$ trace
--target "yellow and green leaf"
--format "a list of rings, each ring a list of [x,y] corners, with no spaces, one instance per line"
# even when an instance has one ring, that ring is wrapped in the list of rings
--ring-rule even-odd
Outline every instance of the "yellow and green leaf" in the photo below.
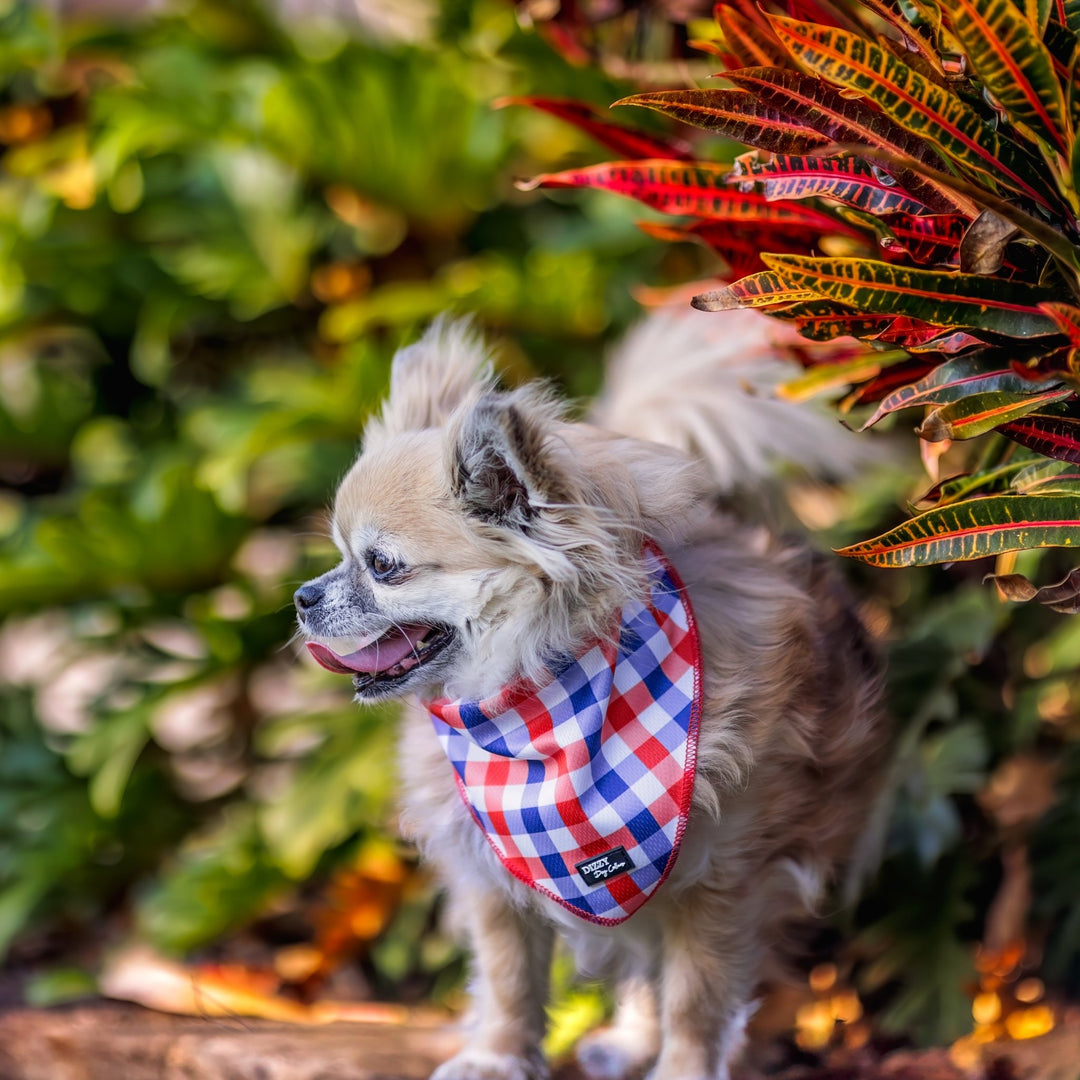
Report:
[[[892,568],[976,559],[1009,551],[1048,547],[1080,547],[1080,495],[1023,496],[1019,495],[993,495],[963,501],[930,510],[877,537],[837,550],[839,554],[879,566]]]
[[[800,301],[813,298],[815,294],[807,289],[792,285],[784,276],[772,270],[767,270],[749,275],[721,289],[695,296],[691,300],[692,306],[698,310],[709,311],[731,310],[737,308],[751,308]]]
[[[879,261],[854,258],[823,259],[805,256],[764,254],[762,259],[768,267],[780,273],[792,286],[805,288],[814,294],[852,307],[860,312],[911,316],[933,325],[988,330],[1019,339],[1057,333],[1056,324],[1038,305],[1056,298],[1046,288],[992,277],[909,268]]]
[[[1075,463],[1058,460],[1041,460],[1034,463],[1027,464],[1012,478],[1011,487],[1019,493],[1062,491],[1072,492],[1080,485],[1080,470]]]
[[[916,500],[916,503],[930,503],[939,508],[978,495],[984,495],[1014,490],[1016,479],[1028,466],[1026,461],[1006,463],[983,471],[953,476],[936,484]]]
[[[932,410],[916,430],[920,438],[930,442],[970,439],[1036,411],[1043,406],[1059,402],[1073,396],[1073,390],[1056,387],[1039,393],[1024,394],[996,391],[971,394]]]
[[[899,349],[887,352],[869,350],[856,356],[843,360],[814,365],[804,374],[777,387],[776,392],[777,396],[788,401],[799,402],[807,400],[827,390],[844,387],[876,376],[888,367],[906,360],[908,355]]]
[[[1034,393],[1046,388],[1028,380],[1013,370],[1009,362],[975,355],[957,358],[941,365],[917,381],[897,389],[882,400],[872,416],[865,422],[860,430],[866,430],[887,415],[907,408],[930,405],[939,406],[959,401],[965,397],[996,392],[1021,395]]]
[[[1027,126],[1064,154],[1069,150],[1071,126],[1064,95],[1054,67],[1053,58],[1039,36],[1038,30],[1010,0],[943,0],[953,30],[987,91],[995,97],[1014,124]]]

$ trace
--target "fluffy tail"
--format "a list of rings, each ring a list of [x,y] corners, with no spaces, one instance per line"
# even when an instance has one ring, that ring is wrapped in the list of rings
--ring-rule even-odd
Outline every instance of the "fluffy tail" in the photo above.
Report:
[[[596,402],[590,419],[608,430],[673,446],[704,461],[720,493],[754,489],[788,464],[815,478],[843,479],[873,455],[866,441],[845,430],[833,416],[810,406],[790,403],[774,396],[775,386],[796,371],[789,346],[790,333],[784,325],[751,309],[708,314],[687,309],[654,313],[633,328],[609,361],[604,393]]]

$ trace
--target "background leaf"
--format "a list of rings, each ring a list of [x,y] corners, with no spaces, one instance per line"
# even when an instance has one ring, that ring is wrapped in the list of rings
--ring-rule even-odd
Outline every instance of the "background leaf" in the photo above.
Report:
[[[925,565],[932,562],[968,560],[1031,547],[1071,546],[1075,543],[1077,526],[1080,521],[1080,497],[1063,495],[1037,497],[1008,495],[969,500],[928,511],[878,537],[843,548],[837,553],[881,566],[902,566]]]

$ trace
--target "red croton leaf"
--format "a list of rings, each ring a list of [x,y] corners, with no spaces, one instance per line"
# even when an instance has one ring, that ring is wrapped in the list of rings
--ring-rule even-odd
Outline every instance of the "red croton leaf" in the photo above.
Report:
[[[849,17],[838,7],[826,0],[787,0],[784,6],[791,17],[811,20],[825,25],[855,29],[854,25]]]
[[[940,327],[907,316],[860,314],[843,305],[819,299],[769,313],[793,322],[800,334],[812,340],[822,341],[844,336],[901,346],[909,352],[926,352],[950,354],[983,345],[982,341],[967,333],[945,331]]]
[[[855,157],[796,156],[777,154],[764,161],[739,160],[731,177],[733,183],[758,185],[768,200],[797,200],[814,197],[826,197],[871,214],[902,213],[912,215],[927,211],[926,207],[897,184],[896,179]]]
[[[638,222],[638,227],[649,236],[667,242],[693,241],[706,245],[723,259],[729,268],[730,279],[734,279],[766,269],[760,257],[762,251],[810,252],[816,241],[816,233],[808,230],[795,231],[782,227],[742,227],[734,230],[727,222],[700,221],[687,226],[672,225],[654,222]]]
[[[923,265],[958,265],[960,244],[970,223],[966,216],[958,214],[929,214],[920,216],[907,213],[882,215],[882,223],[892,235],[881,240],[881,246],[890,252],[902,254]]]
[[[731,166],[705,163],[684,163],[667,160],[615,161],[536,177],[517,184],[522,189],[580,187],[600,188],[631,197],[666,213],[688,215],[709,220],[746,224],[782,225],[797,229],[815,230],[819,233],[847,234],[862,238],[861,234],[820,210],[797,203],[772,203],[756,192],[733,192],[727,179]]]
[[[690,124],[772,153],[803,153],[826,147],[832,140],[820,131],[804,116],[741,89],[695,89],[654,91],[635,95],[616,101],[613,106],[633,105],[651,109],[684,123]]]
[[[1074,416],[1035,412],[1002,426],[999,430],[1013,441],[1048,457],[1063,461],[1080,464],[1080,420]]]
[[[558,55],[572,65],[581,67],[591,64],[595,59],[594,51],[586,42],[585,38],[591,38],[588,28],[584,26],[580,20],[574,20],[570,25],[554,20],[536,21],[536,29]]]
[[[724,77],[735,85],[737,90],[711,89],[656,91],[624,98],[614,104],[646,107],[769,152],[789,154],[812,153],[826,145],[841,143],[869,146],[903,159],[912,159],[940,169],[941,161],[928,145],[881,112],[800,71],[766,67],[753,67],[727,72]],[[893,174],[900,185],[932,210],[946,212],[969,208],[966,200],[938,181],[918,175],[910,169],[886,167],[885,172]]]
[[[1062,303],[1049,302],[1041,305],[1042,310],[1048,314],[1067,337],[1072,346],[1080,346],[1080,308]]]
[[[1045,166],[1017,142],[1007,140],[959,95],[947,92],[871,40],[827,26],[770,15],[770,25],[801,68],[871,100],[908,131],[942,150],[957,164],[972,169],[992,182],[1006,185],[1050,209],[1056,196]]]
[[[744,19],[757,27],[770,33],[767,19],[761,10],[757,0],[723,0],[714,5],[713,12],[715,21],[723,28],[724,12],[730,9],[737,11]]]
[[[942,332],[942,328],[911,317],[899,316],[878,336],[877,340],[902,347],[913,353],[933,352],[951,355],[969,351],[986,344],[981,338],[963,331]]]
[[[859,405],[868,405],[879,401],[897,389],[917,381],[934,369],[940,362],[938,358],[927,359],[914,357],[909,360],[883,371],[854,390],[841,404],[842,411],[847,412],[852,408]]]
[[[527,106],[557,117],[582,130],[614,153],[630,159],[665,158],[688,161],[694,155],[691,146],[685,140],[664,138],[621,126],[606,120],[600,111],[587,104],[575,100],[532,96],[509,96],[497,99],[491,105],[498,110],[510,106]]]
[[[692,39],[687,40],[688,47],[718,58],[720,59],[724,69],[737,67],[739,62],[735,56],[724,49],[722,44],[716,40],[708,39]]]
[[[716,21],[723,31],[725,44],[736,61],[735,67],[757,66],[790,67],[791,63],[790,57],[766,23],[751,19],[732,6],[722,3],[713,8]]]

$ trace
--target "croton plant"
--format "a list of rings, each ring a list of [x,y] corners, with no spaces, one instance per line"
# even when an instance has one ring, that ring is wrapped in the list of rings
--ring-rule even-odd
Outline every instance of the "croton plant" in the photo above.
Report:
[[[697,240],[713,248],[728,266],[724,286],[695,297],[694,306],[710,311],[753,306],[791,324],[811,341],[849,342],[852,349],[805,350],[802,388],[846,387],[840,406],[864,430],[902,409],[923,408],[919,438],[940,445],[985,435],[965,472],[938,483],[920,500],[925,509],[885,534],[845,548],[843,554],[881,566],[939,563],[1035,548],[1080,546],[1080,140],[1080,0],[863,0],[837,7],[825,0],[787,0],[786,6],[731,0],[716,6],[716,35],[697,43],[724,65],[716,87],[638,93],[615,104],[646,107],[754,148],[726,162],[694,160],[693,144],[626,128],[575,102],[538,98],[514,99],[557,114],[591,133],[621,160],[535,177],[527,186],[604,188],[690,220],[642,227],[662,240]],[[1005,594],[1078,611],[1080,572],[1040,591],[1016,574],[998,580]]]

